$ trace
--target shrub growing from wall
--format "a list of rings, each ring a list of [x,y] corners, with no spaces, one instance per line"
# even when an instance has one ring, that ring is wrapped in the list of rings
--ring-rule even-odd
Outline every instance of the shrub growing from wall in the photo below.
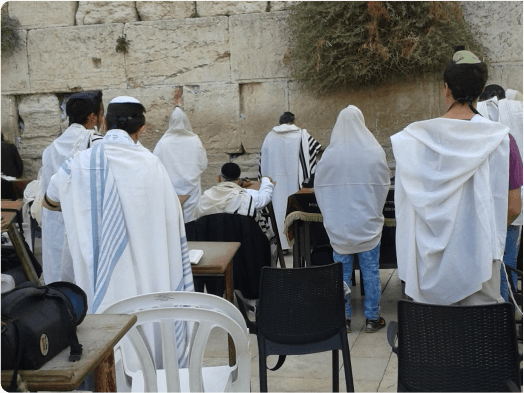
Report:
[[[452,56],[454,45],[463,45],[481,57],[485,55],[473,38],[468,25],[464,20],[460,4],[456,2],[358,2],[301,2],[292,7],[289,23],[291,30],[290,42],[292,76],[306,87],[322,94],[332,93],[342,89],[367,85],[377,85],[385,82],[413,76],[441,71]]]

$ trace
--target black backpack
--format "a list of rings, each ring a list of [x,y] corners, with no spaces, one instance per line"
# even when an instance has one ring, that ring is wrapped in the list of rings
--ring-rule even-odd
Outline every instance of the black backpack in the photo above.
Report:
[[[70,362],[80,360],[82,352],[82,346],[79,342],[76,333],[76,328],[83,320],[87,311],[87,297],[84,291],[76,285],[68,282],[55,282],[45,286],[40,286],[33,282],[27,282],[1,295],[1,314],[2,330],[1,353],[1,370],[14,370],[9,391],[16,391],[18,369],[31,370],[38,369],[67,347],[70,346]]]

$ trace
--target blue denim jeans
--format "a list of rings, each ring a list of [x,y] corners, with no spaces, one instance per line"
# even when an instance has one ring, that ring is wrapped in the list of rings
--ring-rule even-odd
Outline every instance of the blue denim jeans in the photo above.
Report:
[[[506,240],[505,251],[503,259],[503,264],[516,268],[519,244],[518,242],[519,238],[520,226],[516,226],[510,225],[507,230],[507,235]],[[504,271],[504,267],[501,263],[501,295],[507,303],[509,297],[508,292],[510,289],[508,285]],[[512,280],[515,285],[517,282],[517,276],[515,272],[511,274],[508,270],[508,277],[512,276]]]
[[[364,282],[365,297],[364,304],[364,313],[366,318],[376,320],[379,316],[381,292],[381,284],[379,272],[379,258],[380,242],[375,248],[369,251],[358,253],[358,259]],[[353,267],[354,255],[342,255],[333,250],[333,257],[335,262],[342,262],[343,266],[343,278],[347,285],[351,287],[351,279]],[[347,299],[346,306],[346,315],[347,319],[351,318],[352,308],[351,309],[350,299]]]

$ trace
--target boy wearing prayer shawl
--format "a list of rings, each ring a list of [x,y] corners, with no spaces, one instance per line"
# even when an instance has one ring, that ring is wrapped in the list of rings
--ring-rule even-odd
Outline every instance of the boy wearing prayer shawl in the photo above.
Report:
[[[83,151],[66,161],[52,178],[44,200],[44,206],[53,209],[62,209],[69,245],[73,259],[74,281],[87,293],[89,313],[99,313],[117,301],[142,294],[167,291],[194,291],[193,282],[181,207],[166,170],[158,158],[137,141],[145,128],[144,106],[133,97],[117,97],[111,101],[108,107],[106,123],[107,132],[102,142],[87,150]],[[185,365],[186,324],[176,323],[179,362]]]
[[[521,189],[523,176],[522,169],[522,149],[523,127],[523,110],[522,101],[508,99],[503,88],[497,85],[488,85],[480,97],[477,109],[482,116],[493,121],[499,122],[510,129],[510,171],[509,190]],[[509,213],[503,264],[501,264],[501,294],[505,301],[509,300],[508,284],[506,278],[506,272],[503,265],[511,266],[516,269],[518,251],[523,221],[521,210],[519,212]],[[517,273],[507,274],[511,277],[516,287],[517,281]],[[517,218],[513,220],[515,214],[519,214]]]
[[[322,146],[304,129],[300,129],[294,124],[295,116],[290,112],[285,112],[280,118],[280,125],[273,128],[264,140],[261,151],[259,171],[259,177],[269,176],[276,182],[273,198],[273,207],[278,228],[272,228],[273,232],[283,233],[288,196],[299,190],[304,180],[311,177],[316,168],[316,157]],[[280,236],[282,249],[287,251],[290,247],[284,236]]]
[[[157,144],[153,152],[165,166],[174,187],[178,195],[189,195],[188,200],[183,204],[184,216],[184,220],[186,223],[196,219],[195,211],[202,193],[200,177],[202,173],[206,170],[208,162],[206,152],[198,136],[194,133],[187,117],[183,111],[177,107],[172,113],[169,124],[169,127]]]
[[[316,199],[323,216],[323,221],[333,249],[334,262],[342,262],[344,281],[350,287],[353,266],[354,254],[358,254],[359,262],[363,277],[366,295],[364,305],[364,312],[366,319],[366,333],[372,333],[386,326],[385,320],[379,316],[381,293],[381,285],[379,271],[379,257],[380,243],[384,220],[383,210],[390,184],[389,172],[385,152],[365,125],[364,118],[360,110],[354,106],[349,106],[340,112],[332,132],[330,142],[318,164],[314,183]],[[347,331],[351,332],[350,327],[352,310],[349,297],[346,304],[346,321]]]
[[[444,96],[448,109],[444,117],[413,123],[391,138],[396,164],[395,200],[397,229],[396,242],[399,278],[407,283],[405,293],[416,301],[424,303],[470,305],[503,302],[500,292],[500,265],[504,250],[508,213],[508,198],[510,141],[507,127],[480,116],[475,108],[476,102],[483,90],[487,79],[487,67],[471,52],[463,50],[455,53],[444,73]],[[514,198],[510,190],[510,201]]]
[[[40,183],[41,194],[35,198],[38,202],[47,190],[52,176],[57,172],[64,161],[71,157],[77,152],[82,151],[101,141],[103,137],[95,132],[94,128],[103,122],[102,93],[83,92],[71,95],[66,105],[66,113],[69,119],[69,126],[60,137],[44,150],[42,158],[42,165]],[[64,224],[62,213],[57,211],[44,210],[42,212],[42,253],[43,275],[46,284],[51,282],[64,280],[72,281],[72,271],[68,269],[71,265],[71,254],[68,248],[67,240],[64,230]]]
[[[236,163],[227,163],[222,166],[220,175],[217,176],[218,184],[210,189],[204,192],[197,208],[197,216],[200,217],[213,214],[223,213],[238,214],[255,218],[258,211],[263,208],[271,201],[274,185],[271,178],[267,177],[263,177],[258,190],[243,188],[245,180],[240,179],[241,169]]]

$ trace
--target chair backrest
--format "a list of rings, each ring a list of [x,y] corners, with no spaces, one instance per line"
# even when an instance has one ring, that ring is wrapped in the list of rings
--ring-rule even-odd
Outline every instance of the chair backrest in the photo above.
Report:
[[[281,344],[306,344],[319,342],[332,337],[340,331],[345,325],[344,295],[342,269],[342,263],[336,263],[324,266],[292,269],[272,268],[266,267],[262,269],[257,321],[258,333],[271,341]]]
[[[233,259],[233,272],[234,288],[240,291],[247,299],[257,299],[260,279],[260,273],[263,266],[271,266],[271,254],[269,241],[253,218],[236,214],[221,213],[201,217],[192,223],[186,224],[186,236],[188,241],[233,241],[242,243]]]
[[[508,391],[505,381],[513,381],[520,387],[520,362],[512,304],[507,303],[473,306],[448,306],[425,304],[406,301],[398,301],[398,385],[408,391]]]
[[[189,385],[190,391],[199,392],[205,392],[202,375],[202,366],[205,347],[210,333],[214,327],[218,327],[226,331],[232,338],[236,352],[236,364],[230,373],[230,384],[225,387],[231,391],[250,391],[250,366],[249,333],[242,315],[234,305],[226,300],[215,296],[202,293],[176,292],[164,292],[142,295],[120,301],[105,309],[103,314],[113,314],[132,313],[138,316],[137,322],[125,336],[130,340],[136,353],[144,379],[144,391],[154,392],[158,390],[154,357],[150,350],[155,345],[148,341],[147,335],[143,334],[141,326],[159,322],[161,329],[162,353],[163,367],[166,371],[167,392],[181,392],[175,328],[175,322],[185,321],[193,324],[192,335],[189,346]]]

